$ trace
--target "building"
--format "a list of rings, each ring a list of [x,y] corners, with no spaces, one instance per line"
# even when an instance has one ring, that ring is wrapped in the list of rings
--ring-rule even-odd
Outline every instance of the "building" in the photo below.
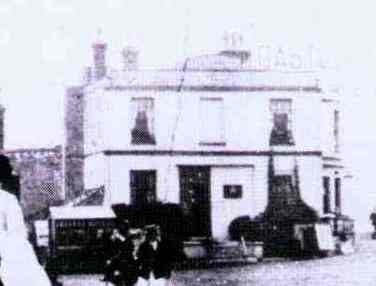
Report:
[[[270,199],[269,179],[270,163],[272,161],[274,175],[278,183],[273,192],[281,202],[289,202],[291,185],[298,182],[300,195],[303,201],[320,215],[333,212],[340,214],[342,198],[341,185],[344,174],[341,156],[341,115],[340,96],[319,85],[315,72],[274,71],[254,69],[250,63],[250,55],[246,50],[230,49],[214,54],[188,58],[179,66],[167,69],[138,69],[136,51],[130,48],[123,52],[124,69],[109,75],[106,71],[106,43],[95,43],[94,48],[94,72],[89,72],[85,84],[68,90],[66,111],[67,133],[66,150],[76,149],[75,160],[67,151],[65,165],[74,164],[74,171],[70,173],[83,174],[82,180],[71,185],[70,194],[94,193],[102,189],[103,197],[101,203],[108,206],[115,203],[140,204],[156,201],[179,203],[192,219],[195,236],[212,236],[218,239],[227,239],[228,227],[232,220],[243,215],[254,217],[264,212]]]
[[[48,215],[48,211],[49,207],[63,204],[65,199],[63,190],[62,163],[62,151],[60,146],[53,148],[39,148],[4,150],[3,154],[8,157],[13,168],[14,175],[18,178],[19,192],[19,196],[25,217],[28,221],[38,219],[46,219]]]
[[[0,152],[2,167],[9,165],[9,172],[13,172],[10,176],[8,185],[2,187],[10,192],[14,193],[19,199],[23,208],[24,215],[27,220],[44,219],[48,217],[48,207],[62,204],[65,200],[65,196],[63,188],[62,159],[62,149],[60,145],[53,148],[36,148],[4,149],[4,142],[5,134],[4,130],[5,114],[5,108],[0,105]]]
[[[64,153],[64,170],[63,170],[65,179],[64,186],[67,201],[71,201],[80,196],[84,188],[83,179],[84,150],[83,148],[84,144],[83,133],[84,128],[83,123],[83,92],[84,86],[78,86],[76,87],[72,87],[68,89],[65,98],[65,108],[64,117],[66,134],[65,132]]]

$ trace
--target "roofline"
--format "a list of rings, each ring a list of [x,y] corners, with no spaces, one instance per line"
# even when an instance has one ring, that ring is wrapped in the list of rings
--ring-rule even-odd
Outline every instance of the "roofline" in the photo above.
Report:
[[[146,155],[150,155],[161,156],[165,155],[196,156],[273,156],[292,156],[290,155],[299,156],[315,156],[322,157],[322,152],[317,150],[309,151],[254,151],[235,151],[231,150],[225,151],[198,151],[176,150],[104,150],[103,154],[108,156],[115,155],[137,155],[141,156]],[[86,155],[87,157],[91,155]]]
[[[58,145],[58,146],[47,148],[43,147],[39,148],[24,148],[8,149],[4,149],[0,151],[0,153],[5,154],[23,153],[38,152],[62,152],[62,148],[61,145]]]
[[[266,72],[288,74],[307,74],[318,73],[321,71],[303,69],[299,70],[295,69],[290,70],[286,69],[278,69],[249,67],[245,68],[222,67],[218,68],[204,68],[194,67],[188,66],[185,72],[187,73],[192,72],[192,73],[199,72],[199,73],[206,72],[219,72],[228,73],[235,72],[239,73],[260,72]],[[160,67],[140,67],[136,69],[127,71],[123,71],[119,70],[121,72],[125,74],[139,73],[150,72],[182,72],[183,70],[182,66]],[[73,85],[70,87],[76,87],[81,85]]]
[[[191,85],[190,86],[184,85],[181,91],[197,91],[230,92],[268,92],[273,91],[296,92],[319,93],[323,92],[321,88],[316,86],[262,86],[234,86],[212,85],[199,85],[195,86]],[[104,87],[105,90],[114,90],[149,91],[178,91],[179,85],[134,85],[136,86],[128,85],[114,85],[112,86]]]

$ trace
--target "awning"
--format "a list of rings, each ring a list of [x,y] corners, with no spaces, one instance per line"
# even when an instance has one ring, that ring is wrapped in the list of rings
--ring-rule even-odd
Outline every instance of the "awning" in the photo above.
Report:
[[[107,218],[105,219],[115,218],[115,215],[111,208],[106,206],[60,206],[58,207],[50,207],[50,218],[53,219],[100,219]]]

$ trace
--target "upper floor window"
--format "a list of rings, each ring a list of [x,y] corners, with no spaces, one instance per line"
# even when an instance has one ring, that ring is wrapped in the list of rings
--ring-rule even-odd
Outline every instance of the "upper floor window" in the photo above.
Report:
[[[225,141],[224,112],[224,106],[222,98],[215,98],[210,97],[206,98],[200,98],[200,105],[199,115],[200,123],[199,133],[200,139],[199,140],[200,145],[211,145],[209,146],[218,145],[225,145]]]
[[[154,98],[133,98],[131,102],[131,111],[132,117],[131,121],[133,125],[131,132],[131,144],[155,144],[154,127]]]
[[[294,145],[292,133],[292,99],[272,99],[270,103],[270,109],[272,117],[272,130],[270,140],[270,145]]]
[[[334,150],[337,154],[340,150],[339,133],[339,112],[340,111],[336,110],[334,112],[334,124],[333,128],[334,142]]]

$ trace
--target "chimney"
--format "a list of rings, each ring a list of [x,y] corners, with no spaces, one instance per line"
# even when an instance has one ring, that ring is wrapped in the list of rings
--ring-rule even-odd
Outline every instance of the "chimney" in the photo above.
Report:
[[[136,48],[127,46],[129,47],[125,47],[122,51],[123,65],[123,70],[125,71],[136,70],[138,67],[138,58],[139,52]]]
[[[100,80],[106,76],[106,63],[105,54],[107,46],[107,44],[103,42],[97,42],[93,44],[94,67],[95,80]]]
[[[225,45],[225,49],[220,52],[220,54],[229,57],[236,58],[240,59],[240,62],[243,63],[247,61],[250,57],[251,56],[250,51],[243,49],[243,37],[241,33],[239,32],[234,31],[230,32],[226,32],[224,38]]]

